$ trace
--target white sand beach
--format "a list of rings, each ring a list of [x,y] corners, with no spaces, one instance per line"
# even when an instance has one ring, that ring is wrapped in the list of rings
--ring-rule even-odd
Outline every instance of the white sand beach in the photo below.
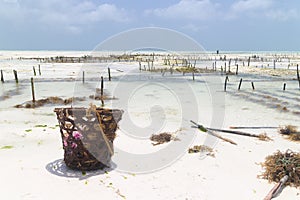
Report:
[[[191,72],[182,73],[175,70],[171,75],[170,69],[175,60],[171,60],[171,65],[164,65],[165,55],[155,55],[152,71],[147,71],[149,63],[141,61],[142,71],[137,60],[94,63],[74,63],[44,62],[34,58],[46,58],[59,56],[78,57],[89,55],[89,52],[21,51],[0,51],[0,68],[3,72],[4,83],[0,83],[0,156],[1,160],[0,181],[0,199],[52,199],[178,199],[216,200],[221,199],[242,199],[246,200],[263,199],[275,184],[259,177],[264,170],[261,164],[267,156],[279,151],[291,150],[295,152],[300,152],[299,142],[288,140],[278,133],[278,126],[291,125],[300,127],[299,118],[300,111],[299,98],[300,92],[296,74],[296,66],[300,61],[300,53],[294,52],[225,52],[217,55],[213,52],[208,52],[205,61],[198,52],[179,54],[190,61],[195,67],[205,71],[194,74],[194,80]],[[102,102],[88,98],[94,94],[100,83],[100,76],[104,76],[104,94],[116,99],[105,101],[105,108],[115,108],[125,110],[114,142],[115,153],[112,159],[112,167],[102,170],[82,172],[68,169],[63,160],[63,145],[54,108],[61,107],[88,107],[90,103],[100,106]],[[231,126],[252,127],[241,131],[257,135],[265,133],[273,140],[263,141],[256,138],[217,132],[238,144],[234,145],[191,127],[190,119],[206,127],[217,128],[229,130]],[[30,77],[34,77],[35,96],[36,100],[55,96],[65,99],[73,97],[86,98],[82,101],[76,101],[69,105],[57,104],[49,104],[35,108],[17,108],[13,106],[32,100]],[[153,146],[149,138],[152,134],[158,134],[163,132],[176,132],[176,140],[164,144]],[[281,200],[293,200],[300,199],[300,189],[287,185],[276,199]],[[198,153],[190,154],[187,150],[195,145],[206,145],[213,148],[214,157]],[[224,84],[226,75],[224,71],[225,64],[232,67],[225,93]],[[19,84],[15,83],[13,70],[18,71]],[[108,81],[107,67],[111,70],[112,81]],[[211,72],[214,61],[217,71]],[[82,71],[85,71],[85,82],[82,81]],[[247,58],[251,56],[251,62],[247,67]],[[243,81],[239,91],[238,87],[241,77]],[[218,59],[226,54],[226,60]],[[34,65],[37,75],[32,74]],[[104,52],[103,57],[113,53]],[[41,75],[37,72],[40,64]],[[236,76],[236,63],[239,68]],[[274,59],[278,60],[274,68]],[[287,84],[284,92],[283,83]],[[251,81],[255,87],[253,91]]]

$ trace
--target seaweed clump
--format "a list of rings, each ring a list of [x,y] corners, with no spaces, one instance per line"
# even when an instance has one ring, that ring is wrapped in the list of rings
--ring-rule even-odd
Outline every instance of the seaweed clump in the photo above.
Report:
[[[283,135],[287,136],[288,139],[294,141],[300,141],[300,131],[299,133],[296,126],[288,125],[287,126],[283,126],[279,127],[279,133]]]
[[[262,133],[258,135],[258,139],[262,141],[271,141],[272,140],[266,133]]]
[[[41,107],[45,105],[67,105],[72,103],[75,101],[83,101],[86,99],[83,97],[75,97],[64,99],[61,98],[56,96],[53,96],[42,99],[36,100],[35,102],[31,101],[26,102],[22,104],[20,104],[13,106],[16,108],[34,108]]]
[[[151,141],[156,142],[151,144],[155,145],[153,146],[158,145],[169,142],[172,140],[178,140],[178,138],[177,138],[171,133],[163,132],[165,133],[156,134],[152,134],[150,138]]]
[[[261,164],[264,169],[265,167],[265,169],[264,173],[260,176],[261,178],[266,179],[270,182],[274,182],[278,183],[285,175],[288,175],[288,180],[286,183],[286,185],[297,187],[299,187],[300,185],[300,154],[294,152],[290,150],[287,150],[287,151],[283,153],[279,151],[278,151],[272,155],[267,156],[264,163]]]
[[[215,157],[215,156],[214,152],[212,148],[205,145],[197,145],[193,146],[194,147],[188,149],[188,153],[205,153],[210,156]]]

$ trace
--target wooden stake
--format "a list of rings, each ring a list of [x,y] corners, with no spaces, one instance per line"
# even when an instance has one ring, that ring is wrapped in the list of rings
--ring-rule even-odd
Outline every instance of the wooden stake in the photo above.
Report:
[[[82,74],[82,83],[85,83],[85,71],[83,71]]]
[[[33,65],[33,71],[35,77],[36,75],[36,71],[34,66]]]
[[[251,57],[249,57],[248,60],[248,68],[250,65],[250,61]]]
[[[41,77],[41,72],[40,65],[38,65],[39,76],[40,75]]]
[[[273,66],[274,64],[273,68],[275,71],[276,65],[276,60],[273,60]]]
[[[226,76],[225,80],[224,89],[225,93],[227,88],[227,83],[229,80],[228,76]]]
[[[1,82],[4,83],[3,70],[1,70]]]
[[[17,71],[15,70],[13,70],[14,75],[16,83],[18,84],[19,80],[18,82],[18,78]]]
[[[236,75],[238,75],[238,71],[239,67],[237,63],[236,65]]]
[[[254,82],[251,82],[252,87],[253,91],[254,89],[255,91]]]
[[[103,76],[101,76],[101,99],[103,96],[103,91],[104,85]]]
[[[35,103],[35,96],[34,85],[34,81],[32,77],[31,80],[31,84],[32,98],[32,102]]]
[[[192,72],[193,82],[195,80],[194,73],[195,72]]]
[[[287,90],[286,89],[286,83],[284,83],[283,87],[283,91]]]
[[[300,79],[299,72],[298,63],[297,65],[297,78],[299,85],[299,90],[300,88]]]
[[[239,83],[238,90],[240,90],[242,82],[242,78],[241,78]]]
[[[111,77],[110,68],[108,66],[108,71],[109,81],[111,81]]]

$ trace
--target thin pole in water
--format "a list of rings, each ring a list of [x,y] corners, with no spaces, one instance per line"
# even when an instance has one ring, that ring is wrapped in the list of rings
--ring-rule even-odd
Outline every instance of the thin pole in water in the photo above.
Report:
[[[41,69],[39,64],[38,67],[39,74],[41,77]]]
[[[109,81],[111,81],[111,75],[110,68],[108,66],[108,71]]]
[[[16,83],[18,84],[19,80],[18,82],[18,78],[17,71],[15,70],[13,70],[14,75]]]
[[[31,80],[31,84],[32,98],[32,102],[35,103],[35,98],[34,85],[34,81],[32,77]]]
[[[36,71],[34,66],[33,65],[33,71],[35,77],[36,75]]]
[[[238,90],[240,90],[242,82],[242,78],[241,78],[239,83]]]
[[[101,76],[101,99],[103,97],[103,93],[104,83],[103,76]]]
[[[3,70],[1,70],[1,82],[4,83]]]
[[[85,71],[83,71],[82,74],[82,83],[85,83]]]
[[[229,80],[228,76],[226,76],[225,80],[224,89],[225,93],[227,88],[227,83]]]
[[[254,89],[255,91],[254,82],[251,82],[252,87],[253,91]]]
[[[299,90],[300,88],[300,79],[299,72],[298,63],[297,65],[297,77],[299,85]]]

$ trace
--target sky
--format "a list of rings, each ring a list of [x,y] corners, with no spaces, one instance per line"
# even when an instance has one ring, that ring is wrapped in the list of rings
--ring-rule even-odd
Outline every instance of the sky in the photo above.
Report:
[[[145,1],[113,0],[109,1],[101,0],[0,0],[0,49],[5,50],[93,50],[99,43],[112,36],[133,29],[147,27],[157,27],[171,29],[187,35],[203,46],[205,50],[250,51],[300,51],[300,0],[157,0]]]

